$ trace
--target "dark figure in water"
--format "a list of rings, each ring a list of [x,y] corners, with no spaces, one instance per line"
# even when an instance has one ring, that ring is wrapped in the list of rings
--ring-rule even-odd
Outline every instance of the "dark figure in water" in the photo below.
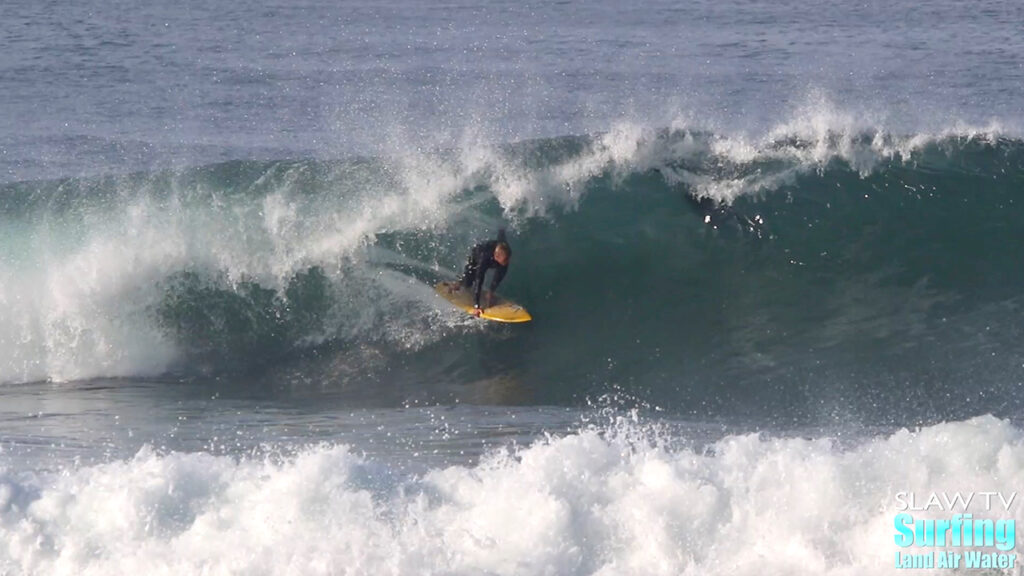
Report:
[[[761,238],[763,233],[763,220],[760,215],[756,215],[752,218],[738,212],[730,206],[717,201],[709,197],[697,197],[686,193],[685,197],[688,203],[703,216],[703,221],[716,229],[730,220],[734,220],[741,228]]]
[[[732,219],[740,228],[762,239],[764,231],[763,229],[764,223],[760,215],[756,215],[752,218],[738,212],[729,205],[720,202],[708,196],[696,196],[688,192],[684,194],[686,201],[702,216],[703,222],[716,229]],[[661,170],[654,167],[654,172],[660,175],[668,182]]]
[[[481,293],[487,271],[493,269],[492,279],[487,295],[485,308],[492,306],[495,292],[506,274],[511,256],[511,250],[505,236],[504,230],[499,230],[497,239],[480,242],[472,248],[462,276],[460,280],[449,285],[452,290],[457,290],[461,288],[472,288],[474,292],[474,315],[479,315],[481,311]]]

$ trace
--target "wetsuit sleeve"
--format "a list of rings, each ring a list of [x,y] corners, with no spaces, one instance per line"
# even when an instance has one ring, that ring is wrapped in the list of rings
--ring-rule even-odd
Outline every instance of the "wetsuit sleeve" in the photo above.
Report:
[[[507,266],[498,266],[495,270],[493,276],[492,281],[490,285],[490,289],[492,292],[496,291],[499,285],[503,279],[507,271]]]
[[[475,307],[480,308],[480,302],[481,292],[487,268],[486,261],[480,264],[477,273],[477,275],[474,281],[474,301]]]
[[[474,279],[474,303],[476,307],[480,307],[480,296],[486,273],[492,264],[491,258],[496,244],[496,241],[485,241],[476,245],[473,250],[473,257],[476,262],[476,275]]]

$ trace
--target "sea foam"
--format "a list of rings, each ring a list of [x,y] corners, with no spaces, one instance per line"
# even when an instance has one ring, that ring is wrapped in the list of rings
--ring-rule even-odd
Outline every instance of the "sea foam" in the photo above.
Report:
[[[706,446],[686,446],[687,442],[628,423],[540,439],[527,447],[493,451],[476,463],[433,469],[420,476],[401,472],[380,459],[361,456],[345,445],[313,445],[292,456],[234,457],[195,453],[159,453],[145,448],[131,459],[36,476],[7,468],[0,477],[0,571],[9,574],[604,574],[815,574],[885,574],[899,572],[892,567],[896,491],[968,488],[1010,490],[1024,482],[1024,436],[1012,424],[988,416],[864,439],[844,448],[835,439],[733,435]],[[1016,507],[1005,514],[1014,520],[1024,516]]]

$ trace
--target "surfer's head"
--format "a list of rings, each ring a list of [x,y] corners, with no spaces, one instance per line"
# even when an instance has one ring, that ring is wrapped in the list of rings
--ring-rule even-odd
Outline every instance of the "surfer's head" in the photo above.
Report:
[[[494,260],[503,266],[507,266],[511,256],[511,250],[507,242],[497,242],[494,252]]]

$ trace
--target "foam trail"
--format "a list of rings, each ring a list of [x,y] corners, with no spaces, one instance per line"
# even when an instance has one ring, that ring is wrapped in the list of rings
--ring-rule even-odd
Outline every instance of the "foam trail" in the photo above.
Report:
[[[516,452],[497,451],[473,466],[452,466],[414,478],[355,454],[346,446],[315,445],[291,457],[233,458],[202,453],[159,454],[145,448],[132,459],[36,477],[7,469],[0,477],[0,569],[15,574],[209,573],[226,574],[585,574],[834,575],[898,573],[892,565],[897,490],[950,490],[969,486],[1010,492],[1024,482],[1024,434],[1006,421],[983,417],[866,439],[847,450],[828,439],[772,438],[755,435],[729,436],[704,449],[683,448],[686,439],[653,432],[627,418],[608,428],[597,428],[537,442]],[[1018,505],[1004,517],[1024,519]]]

